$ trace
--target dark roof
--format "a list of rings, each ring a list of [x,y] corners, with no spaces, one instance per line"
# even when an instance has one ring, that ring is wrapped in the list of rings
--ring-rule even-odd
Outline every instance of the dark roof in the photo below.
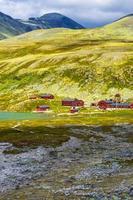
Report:
[[[42,94],[39,96],[45,96],[43,97],[48,96],[54,96],[51,94]]]
[[[40,105],[42,106],[37,106],[40,108],[51,108],[47,105]]]
[[[107,100],[104,102],[111,104],[114,102],[111,100]]]
[[[62,100],[63,101],[79,101],[79,99],[73,98],[75,99],[67,98]]]
[[[74,99],[64,99],[61,101],[74,101]]]
[[[112,106],[129,106],[129,103],[112,103]]]

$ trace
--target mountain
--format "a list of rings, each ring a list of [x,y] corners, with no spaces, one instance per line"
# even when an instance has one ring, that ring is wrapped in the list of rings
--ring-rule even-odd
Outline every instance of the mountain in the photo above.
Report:
[[[132,14],[127,16],[126,16],[116,21],[101,28],[101,34],[105,35],[104,34],[105,32],[107,37],[108,35],[108,38],[113,38],[111,37],[115,36],[115,38],[120,38],[118,39],[123,38],[123,39],[125,38],[126,40],[131,39],[133,38],[133,16]]]
[[[84,27],[79,24],[71,19],[65,16],[58,13],[48,13],[50,14],[46,14],[39,18],[42,20],[43,23],[43,21],[51,27],[54,28],[63,28],[78,29],[83,29]]]
[[[4,39],[13,36],[18,35],[34,30],[40,29],[57,28],[62,28],[79,29],[84,28],[84,27],[72,20],[60,14],[56,13],[52,13],[41,16],[43,17],[34,18],[30,18],[27,20],[15,19],[5,14],[0,12],[0,39]]]
[[[9,16],[5,14],[0,12],[0,39],[5,39],[5,38],[17,35],[33,30],[34,29],[32,29],[28,26],[21,23],[17,20],[16,20]]]
[[[123,28],[128,31],[133,30],[133,14],[131,14],[126,16],[125,16],[119,19],[113,23],[105,26],[115,29],[113,28],[117,28],[118,30],[118,28],[122,30]]]
[[[71,19],[65,16],[58,13],[49,13],[37,18],[30,18],[26,21],[21,20],[21,23],[27,24],[35,27],[38,29],[38,27],[42,29],[53,28],[62,28],[79,29],[83,29],[84,27]]]
[[[0,109],[3,110],[30,111],[36,106],[36,102],[28,100],[28,96],[34,94],[47,93],[52,93],[59,98],[67,97],[84,99],[88,104],[96,100],[106,98],[111,98],[116,93],[121,93],[124,99],[133,99],[133,86],[132,82],[133,62],[133,45],[132,16],[130,16],[113,23],[104,27],[95,29],[82,29],[78,30],[64,29],[57,29],[37,30],[12,38],[0,41]]]
[[[71,19],[65,16],[58,13],[52,13],[46,14],[40,17],[34,18],[36,17],[29,18],[28,20],[16,19],[13,18],[5,14],[0,12],[0,39],[3,39],[18,35],[35,30],[40,29],[62,28],[75,29],[84,29],[84,27]],[[104,34],[104,32],[106,32],[106,36],[107,38],[107,33],[109,37],[114,34],[116,36],[117,33],[118,37],[123,34],[126,38],[126,33],[129,37],[129,32],[131,33],[131,37],[132,35],[131,30],[133,30],[132,26],[133,22],[133,14],[131,14],[129,15],[124,17],[111,24],[105,26],[100,29],[101,34],[105,35]]]

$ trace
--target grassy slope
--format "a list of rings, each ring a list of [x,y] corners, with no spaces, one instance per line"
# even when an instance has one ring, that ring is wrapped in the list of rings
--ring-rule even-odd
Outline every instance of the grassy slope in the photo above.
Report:
[[[30,102],[28,99],[28,95],[35,93],[51,92],[58,97],[62,97],[66,96],[82,98],[88,102],[90,102],[96,99],[108,97],[117,92],[121,92],[124,98],[133,98],[132,94],[133,84],[132,78],[133,70],[133,17],[128,17],[100,29],[90,30],[70,30],[64,29],[38,30],[8,40],[0,41],[0,109],[15,110],[30,110],[35,106],[35,102]]]

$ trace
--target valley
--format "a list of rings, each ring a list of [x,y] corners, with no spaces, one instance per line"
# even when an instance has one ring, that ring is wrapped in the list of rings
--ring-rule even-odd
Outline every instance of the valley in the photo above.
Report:
[[[41,200],[39,199],[60,200],[68,199],[77,200],[85,199],[94,200],[132,200],[133,196],[133,189],[132,185],[133,181],[133,109],[127,109],[101,110],[90,105],[101,100],[114,98],[115,94],[120,94],[123,102],[133,103],[133,16],[132,14],[105,26],[94,29],[84,29],[79,25],[81,29],[77,29],[77,24],[72,27],[67,27],[61,16],[60,27],[55,20],[53,24],[54,28],[49,24],[45,24],[46,16],[42,16],[43,24],[43,29],[37,28],[39,18],[32,18],[27,21],[18,20],[13,23],[20,25],[21,30],[15,29],[16,25],[11,28],[7,34],[7,29],[2,30],[0,36],[2,40],[0,42],[0,172],[0,200]],[[79,113],[72,114],[69,107],[62,106],[62,100],[67,98],[80,99],[85,102],[85,106],[81,108]],[[32,113],[42,106],[48,106],[53,111],[50,113]],[[56,97],[52,100],[47,100],[39,97],[49,93]],[[25,30],[25,23],[40,30]],[[47,22],[51,23],[51,16],[47,18]],[[45,25],[49,25],[49,29],[45,29]]]
[[[28,97],[33,94],[47,93],[51,93],[55,95],[57,101],[65,97],[77,98],[82,99],[87,102],[88,105],[95,100],[110,98],[117,93],[121,93],[123,99],[131,101],[133,98],[132,94],[133,84],[132,74],[133,74],[133,45],[132,37],[133,39],[132,23],[133,17],[131,16],[99,29],[73,30],[63,29],[38,30],[10,39],[4,40],[0,42],[0,110],[17,111],[31,111],[34,107],[34,103],[28,100]],[[125,26],[126,22],[131,24],[129,27]]]

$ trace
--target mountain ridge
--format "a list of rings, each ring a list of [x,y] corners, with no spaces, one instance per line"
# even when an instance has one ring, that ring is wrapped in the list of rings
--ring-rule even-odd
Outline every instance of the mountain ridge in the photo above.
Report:
[[[4,36],[0,38],[3,39],[4,39],[10,36],[12,36],[20,34],[27,32],[28,32],[28,28],[27,30],[28,27],[23,25],[23,24],[12,18],[12,17],[5,14],[1,12],[0,13],[0,32],[1,36]]]
[[[84,27],[78,23],[71,19],[59,13],[49,13],[45,14],[40,17],[31,17],[27,20],[20,20],[21,22],[22,23],[31,25],[36,26],[37,26],[41,29],[54,28],[62,28],[79,29],[83,29]]]
[[[55,13],[50,13],[37,18],[29,18],[28,20],[16,19],[12,18],[12,17],[1,12],[0,13],[0,39],[6,39],[6,38],[18,35],[35,30],[40,29],[59,28],[63,28],[78,29],[85,28],[79,24],[71,19],[60,14],[58,14],[56,12],[56,17],[55,18]],[[50,15],[51,17],[52,20],[50,20]],[[48,21],[47,19],[48,16]],[[57,16],[58,15],[58,18]]]
[[[5,39],[13,36],[20,35],[27,32],[33,31],[39,29],[44,29],[59,28],[78,29],[86,29],[83,26],[71,19],[59,13],[53,12],[55,13],[49,13],[45,14],[40,17],[31,17],[27,20],[17,19],[12,18],[12,17],[1,12],[0,13],[0,39]],[[110,24],[105,25],[105,27],[108,26],[112,26],[116,21],[116,23],[122,20],[125,20],[125,28],[126,24],[131,26],[132,28],[133,18],[133,14],[129,14],[121,18]],[[126,19],[130,18],[131,19],[129,24],[128,23],[126,20]],[[102,28],[101,26],[100,28]]]
[[[119,21],[120,20],[128,17],[132,17],[133,15],[133,13],[126,15],[114,21]]]
[[[66,16],[59,13],[48,13],[44,15],[39,18],[43,20],[47,23],[49,23],[53,25],[55,29],[56,28],[61,28],[59,27],[66,28],[79,29],[83,29],[84,27],[78,23],[71,19],[67,17]]]

